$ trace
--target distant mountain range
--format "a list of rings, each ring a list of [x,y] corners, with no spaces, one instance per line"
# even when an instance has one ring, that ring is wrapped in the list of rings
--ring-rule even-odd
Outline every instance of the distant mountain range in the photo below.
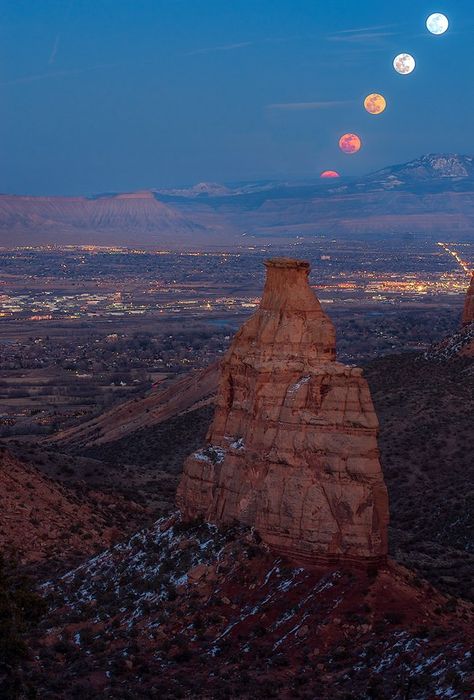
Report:
[[[325,191],[331,193],[358,190],[374,191],[385,190],[389,191],[413,188],[430,183],[436,183],[445,190],[459,190],[466,186],[474,186],[474,158],[455,154],[429,154],[407,163],[391,166],[362,177],[342,178],[328,181],[319,179],[300,181],[264,181],[248,183],[240,183],[225,186],[215,183],[200,183],[188,189],[170,189],[158,190],[157,194],[170,200],[183,199],[201,199],[235,197],[265,192],[269,196],[277,192],[314,188],[318,193]]]
[[[374,191],[381,190],[432,191],[456,191],[471,190],[474,186],[474,158],[470,157],[451,154],[444,155],[430,154],[404,164],[392,166],[376,172],[354,183],[356,188]]]
[[[139,245],[177,247],[219,246],[241,244],[253,238],[273,241],[320,234],[361,237],[419,234],[447,239],[472,239],[474,231],[474,161],[472,157],[453,154],[430,154],[407,163],[389,167],[363,177],[332,180],[264,181],[226,185],[202,183],[187,189],[154,190],[132,193],[99,194],[92,197],[38,197],[15,195],[0,195],[0,244],[5,246],[53,244]]]

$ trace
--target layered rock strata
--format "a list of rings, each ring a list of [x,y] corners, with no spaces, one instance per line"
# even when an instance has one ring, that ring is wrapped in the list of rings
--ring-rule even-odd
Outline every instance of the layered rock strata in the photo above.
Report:
[[[335,362],[335,330],[308,283],[309,266],[307,262],[288,259],[274,259],[266,262],[267,278],[259,310],[240,328],[222,363],[216,412],[207,437],[207,445],[187,458],[176,501],[185,519],[200,517],[215,523],[239,522],[255,527],[262,538],[274,551],[304,563],[353,561],[378,562],[385,560],[387,549],[388,501],[377,449],[378,423],[367,384],[360,369]]]

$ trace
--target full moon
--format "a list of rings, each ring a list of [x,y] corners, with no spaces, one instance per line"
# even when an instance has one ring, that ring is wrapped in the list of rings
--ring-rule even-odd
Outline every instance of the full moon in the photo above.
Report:
[[[387,104],[385,98],[380,94],[374,93],[367,96],[364,101],[364,106],[367,112],[371,114],[376,115],[380,114],[385,111]]]
[[[342,136],[339,141],[339,146],[342,151],[347,154],[353,154],[357,153],[360,149],[362,144],[360,137],[358,135],[351,133],[347,133]]]
[[[393,62],[394,69],[401,75],[406,75],[411,73],[414,71],[416,64],[415,59],[409,53],[403,53],[396,56]]]
[[[332,170],[326,170],[321,173],[320,177],[323,178],[339,178],[340,174],[336,171]]]
[[[427,29],[434,35],[441,35],[445,33],[449,27],[449,20],[444,14],[440,13],[432,13],[428,18],[426,22]]]

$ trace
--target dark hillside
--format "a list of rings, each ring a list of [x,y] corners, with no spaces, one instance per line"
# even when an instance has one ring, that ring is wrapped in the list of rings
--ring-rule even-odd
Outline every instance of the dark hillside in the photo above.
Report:
[[[365,371],[381,426],[379,441],[384,471],[390,497],[391,527],[391,548],[397,559],[411,568],[415,568],[436,585],[452,593],[473,597],[474,555],[473,547],[474,453],[473,417],[474,413],[474,363],[467,359],[454,359],[448,362],[432,362],[419,355],[401,355],[383,358],[370,364]]]

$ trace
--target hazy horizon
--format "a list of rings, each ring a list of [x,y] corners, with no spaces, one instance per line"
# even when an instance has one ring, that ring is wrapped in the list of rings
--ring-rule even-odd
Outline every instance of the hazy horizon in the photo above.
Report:
[[[51,197],[84,197],[89,198],[111,195],[144,192],[156,192],[169,190],[190,189],[200,184],[217,185],[224,186],[229,188],[267,182],[282,183],[297,183],[316,182],[320,181],[320,173],[296,173],[288,176],[282,174],[278,177],[264,176],[253,179],[241,179],[217,181],[218,180],[184,181],[171,185],[156,186],[152,184],[135,189],[125,190],[113,190],[109,188],[100,191],[66,192],[59,193],[51,192],[12,192],[0,191],[0,196]],[[406,164],[400,161],[396,162],[383,164],[375,169],[370,169],[365,172],[348,174],[341,174],[340,180],[348,180],[366,177],[385,169]],[[470,153],[443,153],[432,152],[420,154],[407,162],[420,159],[427,156],[454,156],[474,158]]]

